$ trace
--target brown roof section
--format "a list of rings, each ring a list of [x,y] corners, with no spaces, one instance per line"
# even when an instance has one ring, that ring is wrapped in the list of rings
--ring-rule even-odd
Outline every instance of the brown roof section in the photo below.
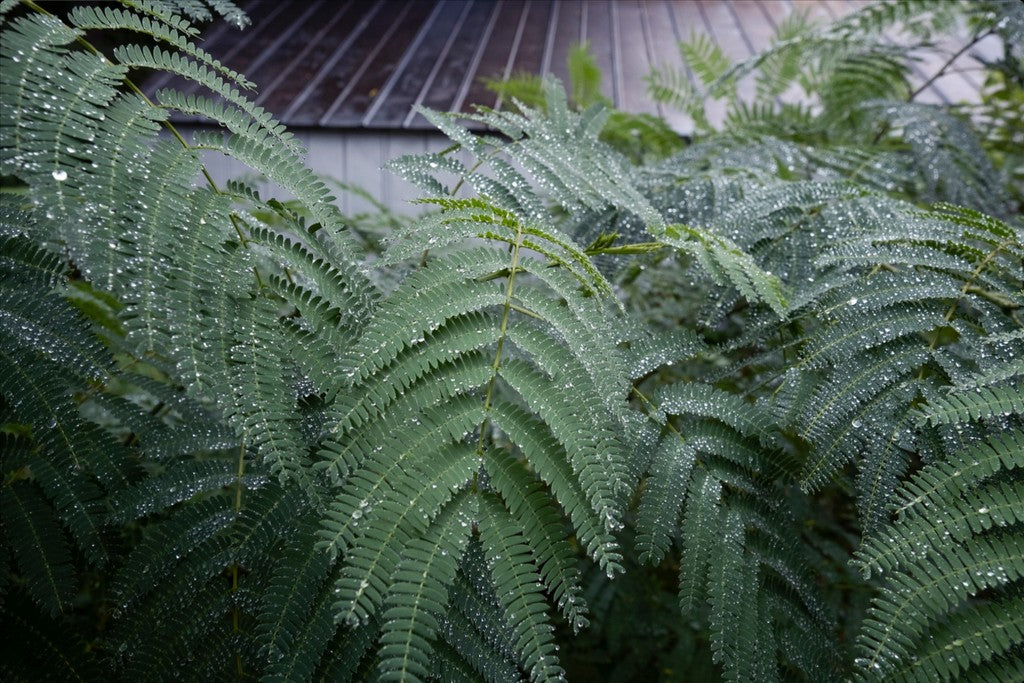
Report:
[[[243,32],[224,23],[210,27],[201,47],[258,84],[258,103],[289,126],[334,128],[427,129],[432,127],[412,107],[422,105],[437,109],[469,111],[472,103],[494,106],[496,97],[481,84],[482,77],[503,77],[522,72],[553,74],[566,81],[566,55],[572,43],[588,41],[604,76],[602,90],[616,106],[628,111],[660,114],[682,132],[691,128],[682,116],[649,100],[643,76],[655,65],[679,65],[677,43],[695,32],[706,33],[733,59],[742,59],[766,46],[781,18],[799,8],[827,23],[867,3],[862,0],[250,0],[242,4],[254,22]],[[922,100],[944,102],[975,98],[979,84],[971,73],[954,73],[937,81]],[[927,60],[915,67],[917,80],[923,82],[934,70]],[[166,77],[148,83],[147,91],[179,84]]]

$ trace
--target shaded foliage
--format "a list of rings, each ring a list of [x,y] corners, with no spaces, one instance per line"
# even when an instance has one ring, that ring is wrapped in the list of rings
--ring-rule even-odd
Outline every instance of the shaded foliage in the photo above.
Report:
[[[0,441],[2,452],[0,591],[6,637],[0,669],[6,679],[531,680],[585,679],[944,680],[962,675],[1012,679],[1024,652],[1024,537],[1022,527],[1024,233],[1007,141],[1020,121],[991,109],[981,128],[955,112],[916,104],[906,87],[907,51],[876,39],[898,21],[937,30],[961,11],[977,33],[998,32],[1018,56],[1021,6],[894,3],[872,6],[818,34],[794,19],[767,53],[735,66],[697,39],[682,52],[712,96],[753,72],[766,99],[796,78],[822,99],[820,112],[736,104],[727,126],[657,161],[602,134],[619,114],[602,107],[584,53],[577,53],[572,96],[543,81],[512,109],[472,113],[490,132],[474,135],[452,114],[422,111],[454,144],[443,152],[396,159],[390,169],[421,187],[428,214],[390,228],[382,245],[346,225],[326,184],[305,168],[297,140],[253,101],[250,84],[200,49],[192,21],[241,16],[230,2],[153,1],[75,9],[62,21],[33,4],[3,1],[0,251]],[[290,203],[264,198],[240,181],[219,188],[203,171],[200,154],[210,149],[236,157],[292,194]],[[127,77],[131,68],[177,73],[205,87],[204,99],[165,90],[149,102]],[[185,139],[167,121],[169,111],[204,115],[224,128]],[[159,45],[121,44],[100,55],[84,31],[137,32]]]

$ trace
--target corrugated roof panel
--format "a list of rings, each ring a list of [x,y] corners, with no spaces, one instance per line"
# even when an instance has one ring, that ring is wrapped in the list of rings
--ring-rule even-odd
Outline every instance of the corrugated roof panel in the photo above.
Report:
[[[741,33],[745,45],[751,53],[757,52],[761,47],[768,45],[776,29],[776,25],[760,2],[727,0],[726,4]]]
[[[472,69],[480,48],[489,32],[493,30],[497,7],[491,2],[477,0],[467,4],[458,29],[452,33],[441,57],[436,60],[434,67],[419,92],[413,105],[421,105],[440,110],[450,110],[459,107],[458,100],[466,85],[474,76]],[[409,106],[402,122],[403,127],[423,127],[430,124]]]
[[[498,14],[494,31],[490,34],[481,54],[475,73],[471,75],[471,83],[459,110],[468,111],[471,104],[479,104],[485,106],[493,106],[496,101],[496,96],[485,88],[481,77],[501,75],[511,68],[510,56],[514,54],[520,32],[525,31],[527,15],[526,4],[523,0],[498,0],[497,7]]]
[[[653,66],[679,66],[677,43],[695,33],[706,34],[734,59],[742,59],[767,46],[778,24],[792,11],[803,11],[825,23],[867,4],[865,0],[347,0],[252,0],[242,4],[253,19],[253,27],[241,32],[223,23],[209,27],[202,43],[204,49],[257,84],[257,102],[288,125],[336,128],[429,129],[427,121],[412,110],[417,103],[436,109],[469,111],[472,105],[496,106],[495,96],[481,83],[484,77],[501,78],[518,73],[552,73],[566,81],[566,58],[573,43],[587,41],[603,74],[602,93],[618,107],[635,112],[659,113],[681,132],[690,129],[686,116],[650,101],[644,77]],[[923,101],[977,100],[978,83],[972,75],[951,67],[920,97]],[[914,65],[914,79],[918,85],[932,77],[947,57],[933,53]],[[196,86],[166,75],[147,83],[148,93],[166,85],[192,92]],[[997,39],[973,50],[990,57],[1000,51]],[[740,96],[754,94],[751,78],[740,82]],[[800,96],[795,92],[783,94],[783,101]],[[943,44],[949,54],[958,46]],[[717,119],[715,104],[710,118]]]
[[[554,75],[564,82],[568,80],[567,60],[570,48],[582,39],[581,21],[584,10],[584,3],[579,0],[566,0],[555,5],[556,12],[552,24],[550,48],[546,53],[545,68],[544,73]]]
[[[514,57],[512,73],[540,73],[544,58],[544,51],[547,44],[547,29],[551,16],[553,3],[549,0],[532,0],[526,4],[527,15],[525,29],[522,33]]]
[[[601,87],[602,94],[614,103],[619,102],[621,85],[615,76],[617,67],[616,54],[614,47],[612,28],[612,3],[587,3],[584,19],[586,39],[593,53],[595,60],[603,75]]]
[[[362,120],[363,125],[369,127],[402,128],[405,117],[433,71],[436,64],[442,59],[464,20],[471,3],[452,0],[441,0],[424,23],[383,86],[372,95],[372,101]]]
[[[358,3],[366,8],[367,13],[353,29],[352,35],[339,45],[332,63],[322,70],[308,87],[308,94],[304,94],[300,110],[294,104],[285,114],[286,121],[290,119],[300,125],[324,126],[331,122],[336,126],[359,126],[367,108],[397,66],[407,47],[421,31],[423,21],[433,8],[420,3],[409,3],[391,13],[385,3]]]
[[[310,85],[316,82],[319,74],[334,66],[336,60],[343,55],[346,41],[359,33],[353,28],[366,18],[372,9],[372,5],[351,0],[337,8],[326,22],[318,13],[312,20],[317,26],[317,32],[294,42],[301,50],[290,59],[272,60],[267,65],[277,65],[277,73],[271,79],[268,74],[266,83],[256,80],[261,86],[257,102],[281,115],[287,115],[288,109],[274,108],[286,103],[297,109],[303,106],[310,93]]]
[[[238,72],[247,74],[258,67],[260,63],[278,61],[277,53],[290,33],[295,23],[295,18],[304,14],[298,6],[289,7],[287,3],[260,2],[254,5],[251,14],[252,23],[244,40],[237,40],[238,32],[226,32],[218,34],[218,50],[214,55],[230,68]],[[301,9],[308,9],[304,5]],[[222,46],[229,48],[224,50]]]

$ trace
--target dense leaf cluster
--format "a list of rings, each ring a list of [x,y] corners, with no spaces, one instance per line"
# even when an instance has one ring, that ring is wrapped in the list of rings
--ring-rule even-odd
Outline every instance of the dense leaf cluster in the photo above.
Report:
[[[198,47],[195,21],[245,18],[228,0],[136,0],[71,9],[59,18],[30,1],[3,0],[0,82],[0,341],[2,677],[6,680],[552,680],[1020,680],[1024,675],[1024,238],[1012,144],[1021,116],[1002,105],[1020,84],[1024,8],[1014,3],[883,3],[821,31],[793,19],[766,53],[737,66],[697,39],[682,54],[705,88],[698,93],[674,71],[651,75],[653,94],[683,105],[704,133],[638,154],[635,139],[601,132],[641,124],[604,107],[582,55],[572,101],[555,82],[540,83],[512,108],[469,115],[489,132],[474,135],[452,114],[422,111],[454,143],[447,151],[393,160],[390,169],[422,188],[426,214],[381,236],[343,219],[326,184],[303,166],[301,146],[253,100],[250,83]],[[973,122],[958,111],[918,104],[906,83],[910,50],[957,19],[1006,41],[999,83]],[[217,187],[200,164],[206,150],[238,158],[292,196],[288,202],[263,197],[240,181]],[[205,86],[204,98],[165,89],[151,102],[129,77],[146,70],[175,74]],[[220,126],[186,140],[168,121],[170,111],[206,117]],[[724,130],[714,130],[701,104],[718,96],[732,104]],[[774,101],[795,81],[817,99],[804,108]],[[898,47],[884,38],[899,21],[923,34]],[[744,104],[734,96],[741,78],[756,78],[758,104]],[[116,45],[103,55],[89,39],[106,31]]]

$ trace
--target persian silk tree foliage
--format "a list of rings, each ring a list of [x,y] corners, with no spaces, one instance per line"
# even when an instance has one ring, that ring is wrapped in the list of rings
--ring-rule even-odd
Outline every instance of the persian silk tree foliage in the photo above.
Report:
[[[1019,122],[992,114],[984,138],[954,112],[915,105],[912,91],[849,86],[906,79],[908,51],[861,39],[922,15],[943,24],[933,5],[908,3],[870,7],[823,34],[795,31],[750,63],[708,72],[707,84],[749,72],[805,79],[824,107],[792,117],[761,107],[656,164],[604,131],[610,113],[596,97],[568,98],[553,82],[509,110],[473,114],[490,132],[474,135],[453,114],[423,112],[454,144],[444,152],[397,159],[390,168],[423,189],[424,217],[393,230],[380,253],[371,253],[337,211],[328,188],[302,164],[300,144],[254,101],[251,84],[199,48],[196,21],[246,19],[229,1],[136,1],[75,8],[58,18],[33,3],[3,0],[0,200],[1,409],[3,679],[534,680],[1017,680],[1024,674],[1024,321],[1024,234],[1004,141]],[[973,3],[940,8],[1006,40],[1008,60],[1018,59],[1024,16],[1018,5]],[[231,155],[289,192],[293,201],[265,199],[240,181],[217,186],[200,165],[205,151]],[[131,79],[147,71],[170,73],[203,85],[203,97],[163,89],[150,101]],[[221,128],[186,139],[167,122],[172,111],[207,117]]]

